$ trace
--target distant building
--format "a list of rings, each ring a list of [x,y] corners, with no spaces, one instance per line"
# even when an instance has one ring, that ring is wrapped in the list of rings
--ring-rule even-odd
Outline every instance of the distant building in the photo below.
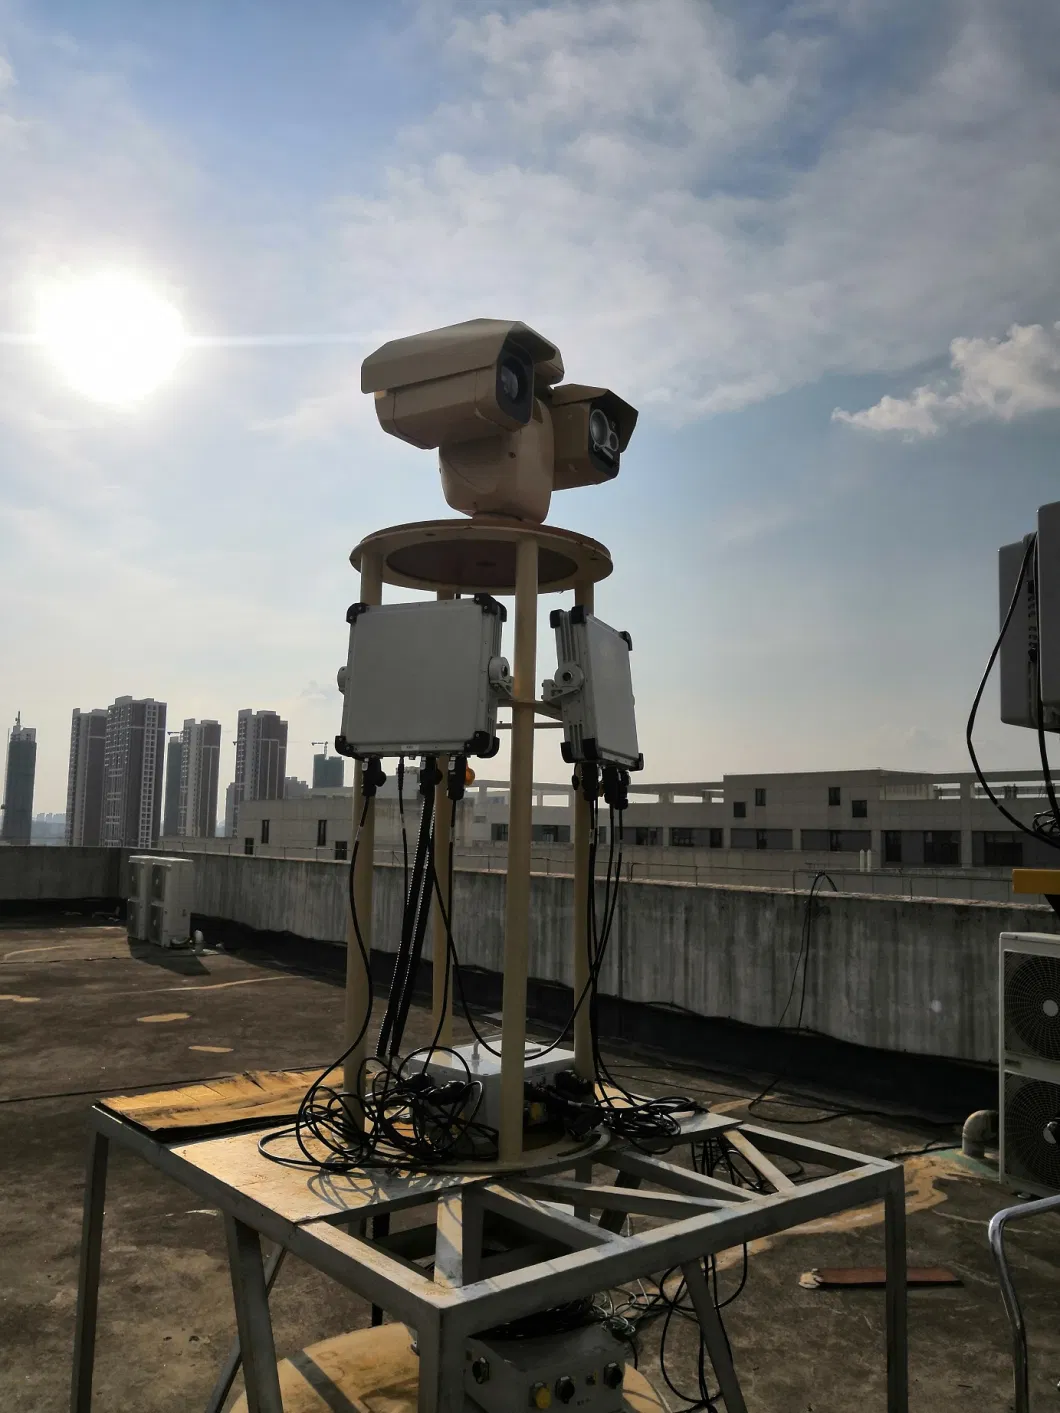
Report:
[[[99,846],[102,837],[104,768],[107,718],[107,709],[82,710],[74,708],[72,715],[65,834],[67,844],[75,846]]]
[[[239,806],[243,800],[282,799],[284,794],[288,724],[276,712],[245,709],[238,713],[234,791],[231,826],[233,833],[237,827]]]
[[[311,791],[308,782],[295,777],[285,777],[283,799],[297,799],[307,797]]]
[[[181,782],[182,748],[182,736],[173,733],[168,740],[166,754],[164,807],[162,831],[164,836],[175,836],[178,831],[179,805]]]
[[[342,788],[344,784],[344,760],[342,756],[336,755],[330,757],[325,754],[315,754],[313,758],[313,768],[312,789],[323,789]]]
[[[102,844],[142,849],[156,847],[159,837],[165,740],[166,704],[152,699],[136,699],[123,695],[108,708],[105,745]]]
[[[185,719],[181,738],[181,764],[178,817],[176,833],[181,837],[213,838],[216,829],[221,727],[218,721]]]
[[[35,777],[36,739],[35,729],[22,727],[19,713],[14,726],[9,735],[2,816],[0,820],[0,839],[6,844],[29,845],[32,833],[32,807]]]
[[[39,813],[32,818],[31,845],[52,846],[63,845],[65,841],[66,818],[64,813]]]
[[[236,818],[236,784],[232,782],[226,787],[225,806],[225,814],[222,829],[222,837],[229,838],[234,837]]]

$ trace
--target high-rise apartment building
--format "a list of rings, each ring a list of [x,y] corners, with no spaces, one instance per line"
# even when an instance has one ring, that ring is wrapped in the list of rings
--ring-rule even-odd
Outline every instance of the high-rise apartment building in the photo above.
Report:
[[[182,734],[171,733],[167,742],[166,753],[165,787],[162,832],[164,836],[171,837],[177,834],[178,830],[182,758]]]
[[[135,699],[125,696],[119,698],[108,708],[104,760],[103,821],[101,841],[104,845],[144,849],[155,847],[158,841],[162,798],[163,763],[165,743],[166,704],[152,699]]]
[[[74,708],[72,715],[65,834],[67,844],[77,846],[99,846],[102,837],[104,767],[107,717],[106,708],[84,711]]]
[[[223,837],[228,838],[234,837],[237,808],[236,785],[233,781],[226,787],[225,804],[225,813],[223,829]]]
[[[181,766],[177,831],[178,836],[198,838],[213,838],[216,829],[221,727],[218,721],[185,719],[181,738]]]
[[[242,800],[283,799],[284,791],[288,724],[274,712],[243,709],[238,714],[232,829],[238,828],[238,805]]]
[[[26,845],[30,843],[32,827],[32,807],[35,777],[36,737],[35,729],[22,727],[20,712],[9,735],[2,816],[0,820],[0,838],[5,844]]]
[[[332,788],[341,788],[344,784],[344,759],[341,755],[328,756],[324,754],[315,754],[313,758],[313,774],[312,781],[313,789]]]

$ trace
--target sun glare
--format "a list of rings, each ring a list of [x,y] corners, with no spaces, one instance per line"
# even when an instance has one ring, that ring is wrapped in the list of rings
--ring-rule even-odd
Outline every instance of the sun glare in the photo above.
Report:
[[[136,278],[118,273],[102,273],[51,287],[41,300],[38,324],[38,336],[71,386],[92,400],[118,405],[133,403],[155,389],[173,372],[187,345],[179,311]]]

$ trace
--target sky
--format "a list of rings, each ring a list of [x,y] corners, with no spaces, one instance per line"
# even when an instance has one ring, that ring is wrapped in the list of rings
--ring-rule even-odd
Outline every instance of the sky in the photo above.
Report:
[[[432,456],[384,435],[359,387],[360,360],[386,339],[477,316],[521,319],[561,347],[569,379],[610,386],[641,412],[614,483],[555,495],[548,521],[604,540],[616,567],[596,596],[599,616],[630,632],[645,780],[713,779],[730,772],[863,768],[961,770],[966,712],[997,630],[996,548],[1032,530],[1037,505],[1060,497],[1060,11],[1034,0],[580,0],[576,3],[325,0],[153,0],[0,0],[0,722],[38,729],[36,811],[64,809],[70,710],[105,705],[124,692],[166,700],[171,729],[190,716],[223,723],[222,787],[231,776],[237,710],[275,708],[290,720],[288,773],[307,776],[314,747],[340,727],[335,671],[346,655],[345,607],[358,596],[349,550],[374,528],[447,514]],[[174,305],[196,339],[167,381],[129,407],[88,401],[31,340],[42,290],[104,271],[134,275]],[[1000,724],[993,689],[981,713],[981,756],[988,769],[1031,765],[1036,742]],[[565,778],[554,737],[543,732],[537,778]],[[555,666],[550,633],[542,626],[538,678]]]

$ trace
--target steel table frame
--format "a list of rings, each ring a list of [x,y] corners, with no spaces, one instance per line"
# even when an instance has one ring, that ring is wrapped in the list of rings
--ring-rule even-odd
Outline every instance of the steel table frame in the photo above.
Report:
[[[223,1212],[239,1338],[211,1395],[209,1410],[220,1410],[242,1359],[249,1413],[283,1413],[267,1294],[285,1252],[299,1258],[415,1329],[420,1363],[418,1413],[463,1413],[464,1341],[478,1330],[680,1265],[729,1413],[747,1410],[727,1345],[700,1263],[705,1256],[832,1214],[882,1200],[885,1210],[887,1413],[908,1413],[904,1170],[900,1165],[709,1114],[692,1119],[682,1130],[685,1144],[721,1134],[773,1191],[755,1193],[613,1142],[591,1153],[494,1176],[365,1174],[376,1195],[346,1194],[304,1171],[270,1165],[267,1177],[227,1181],[207,1167],[229,1151],[250,1166],[259,1131],[179,1145],[167,1144],[97,1106],[91,1110],[71,1397],[71,1413],[90,1413],[109,1143],[121,1144]],[[396,1249],[385,1251],[362,1235],[375,1214],[436,1202],[435,1221],[399,1234],[407,1241],[417,1233],[433,1245],[434,1278]],[[486,1215],[524,1234],[527,1243],[515,1251],[487,1256],[480,1245]],[[831,1169],[828,1175],[795,1185],[771,1160],[778,1155]],[[627,1212],[662,1217],[666,1224],[622,1236]],[[616,1179],[593,1183],[594,1165],[617,1171]],[[261,1237],[275,1244],[268,1262],[263,1261]]]

